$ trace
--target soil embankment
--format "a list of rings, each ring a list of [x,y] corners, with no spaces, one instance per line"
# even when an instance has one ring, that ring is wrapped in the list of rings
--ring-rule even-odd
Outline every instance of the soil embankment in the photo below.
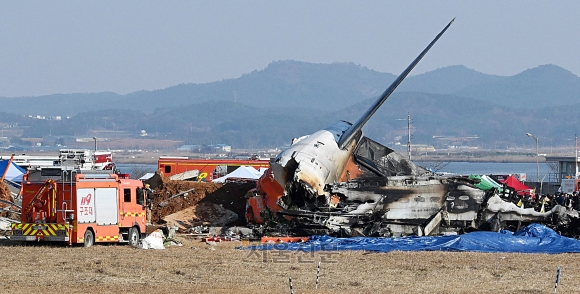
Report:
[[[238,217],[228,225],[246,225],[244,214],[246,205],[245,193],[256,186],[252,183],[246,183],[242,184],[232,183],[193,182],[187,181],[175,181],[171,180],[167,177],[162,176],[161,181],[153,193],[152,223],[164,223],[168,221],[166,217],[172,215],[171,220],[177,224],[183,229],[187,226],[192,226],[204,224],[213,224],[226,225],[220,222],[226,214],[230,220],[232,215],[227,211],[234,212]],[[172,196],[186,191],[194,189],[185,195],[169,199]]]

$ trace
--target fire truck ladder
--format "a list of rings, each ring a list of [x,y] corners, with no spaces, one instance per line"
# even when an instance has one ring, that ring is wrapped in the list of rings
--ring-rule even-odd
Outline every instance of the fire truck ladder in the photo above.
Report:
[[[76,170],[71,170],[63,169],[61,173],[61,190],[63,202],[61,204],[62,209],[57,211],[62,213],[62,217],[63,221],[66,221],[66,217],[68,212],[75,212],[72,208],[73,186],[77,172]]]

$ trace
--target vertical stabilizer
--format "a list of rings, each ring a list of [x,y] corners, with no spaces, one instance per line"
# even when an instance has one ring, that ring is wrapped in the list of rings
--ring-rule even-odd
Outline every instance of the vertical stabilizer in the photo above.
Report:
[[[372,116],[397,87],[410,72],[445,32],[453,22],[455,18],[435,37],[435,38],[421,53],[397,78],[385,91],[375,102],[359,120],[350,127],[341,137],[338,144],[341,149],[348,145],[358,131],[361,130],[364,125]]]

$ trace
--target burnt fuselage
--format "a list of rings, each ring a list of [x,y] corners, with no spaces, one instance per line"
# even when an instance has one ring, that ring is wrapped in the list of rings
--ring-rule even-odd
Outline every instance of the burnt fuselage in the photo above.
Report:
[[[355,204],[370,204],[377,203],[367,213],[373,213],[380,210],[384,211],[382,221],[391,222],[421,224],[440,211],[446,211],[450,220],[473,220],[484,199],[485,192],[473,186],[465,179],[434,176],[425,177],[407,176],[393,176],[389,177],[359,179],[345,183],[337,183],[331,186],[331,193],[339,196],[344,206],[351,207]]]
[[[362,135],[362,128],[449,27],[453,19],[374,102],[360,118],[352,123],[341,121],[307,136],[294,139],[290,148],[280,153],[257,183],[257,187],[249,193],[246,217],[249,223],[272,224],[276,227],[298,227],[321,228],[324,233],[338,233],[386,236],[393,236],[414,234],[426,235],[478,227],[483,223],[493,221],[501,225],[503,216],[513,222],[553,219],[549,214],[559,215],[557,223],[565,223],[567,219],[578,219],[578,215],[567,212],[566,208],[557,208],[547,213],[520,208],[490,191],[485,192],[475,187],[473,181],[463,177],[447,177],[437,176],[390,149]]]

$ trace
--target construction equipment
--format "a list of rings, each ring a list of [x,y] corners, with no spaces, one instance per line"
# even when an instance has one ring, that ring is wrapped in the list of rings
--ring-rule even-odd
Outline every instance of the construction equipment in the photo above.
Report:
[[[82,244],[86,247],[92,246],[96,242],[124,242],[136,247],[146,231],[146,209],[142,181],[134,180],[106,171],[92,171],[85,173],[78,169],[60,168],[46,168],[30,169],[24,176],[22,186],[22,200],[21,223],[12,225],[12,240],[27,241],[44,241],[65,242],[69,244]]]

